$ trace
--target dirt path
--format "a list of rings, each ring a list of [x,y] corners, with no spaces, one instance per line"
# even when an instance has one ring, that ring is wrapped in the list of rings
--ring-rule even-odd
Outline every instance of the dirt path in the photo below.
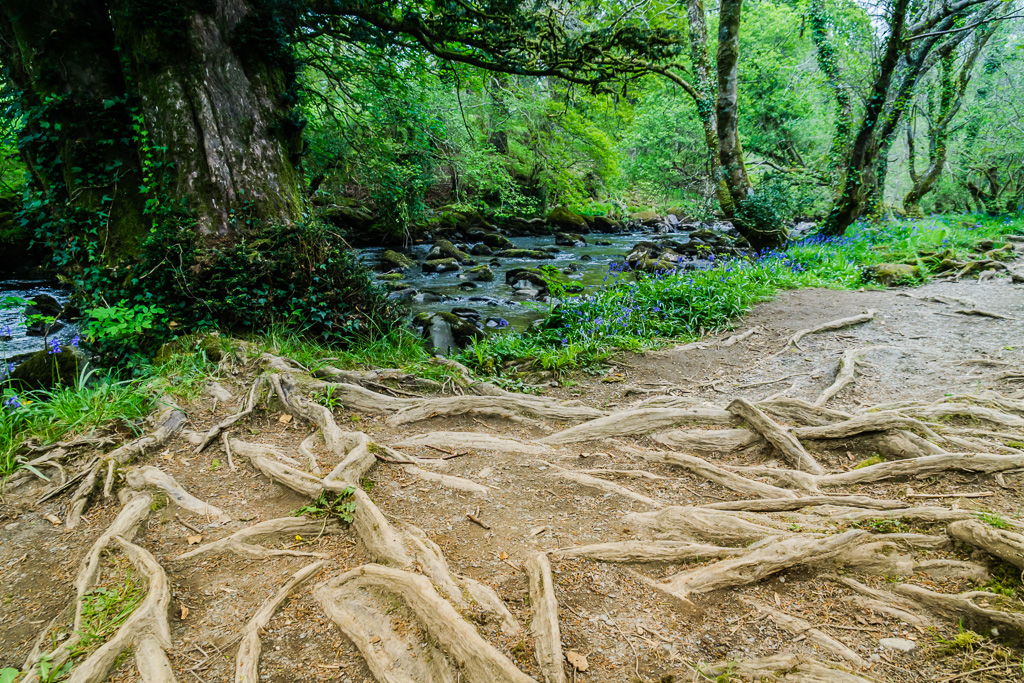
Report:
[[[0,665],[22,666],[41,632],[58,662],[74,634],[75,576],[85,592],[124,585],[130,570],[152,601],[151,620],[134,625],[120,649],[104,661],[96,643],[80,645],[72,680],[138,680],[137,663],[147,670],[143,680],[214,681],[249,680],[274,681],[702,681],[694,667],[743,680],[772,673],[778,680],[1000,681],[1020,678],[1024,619],[995,595],[952,597],[988,584],[1012,593],[1024,564],[1020,483],[1024,460],[1024,291],[999,279],[870,292],[793,291],[756,308],[733,332],[697,346],[622,358],[607,377],[553,392],[552,398],[474,395],[425,403],[338,386],[345,407],[325,412],[306,400],[324,385],[285,360],[248,358],[226,368],[219,380],[232,398],[180,407],[188,422],[133,465],[118,466],[109,499],[98,494],[71,531],[44,518],[68,520],[69,495],[30,508],[43,489],[32,482],[8,495],[0,538]],[[330,499],[351,484],[354,524],[289,517],[326,489]],[[263,400],[253,413],[230,427],[233,470],[220,434],[198,455],[195,446],[210,427],[239,410],[259,372],[271,378],[256,388]],[[206,507],[189,513],[161,491],[139,466],[157,467]],[[203,546],[259,523],[280,519],[276,534],[233,549]],[[95,577],[83,583],[80,562],[116,517],[123,541],[108,539]],[[255,613],[298,572],[320,560],[263,623],[246,630]],[[872,320],[787,343],[795,332],[869,311]],[[835,381],[845,354],[854,380],[818,408],[809,405]],[[261,548],[313,554],[256,557]],[[958,633],[960,622],[982,635],[976,643]],[[101,460],[96,485],[101,490],[107,473]],[[1007,317],[956,313],[967,308]],[[169,583],[161,600],[159,567]]]

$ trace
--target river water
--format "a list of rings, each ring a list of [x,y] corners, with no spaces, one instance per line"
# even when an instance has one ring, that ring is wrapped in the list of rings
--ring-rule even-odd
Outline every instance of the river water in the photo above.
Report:
[[[513,288],[506,283],[505,272],[515,268],[553,266],[562,271],[575,263],[577,272],[565,274],[569,280],[583,286],[586,292],[602,288],[608,278],[610,265],[623,262],[625,256],[638,241],[656,241],[660,236],[647,231],[625,233],[584,235],[587,247],[559,246],[554,259],[498,258],[499,265],[491,265],[492,256],[471,256],[477,264],[488,264],[495,276],[492,282],[472,282],[477,287],[463,290],[459,285],[466,282],[470,266],[462,266],[462,272],[422,273],[421,264],[432,245],[428,244],[414,245],[410,255],[417,263],[402,277],[402,282],[417,290],[418,295],[408,302],[413,313],[423,312],[450,311],[454,308],[472,308],[481,312],[481,319],[501,318],[521,332],[533,321],[543,317],[548,308],[543,302],[515,300]],[[510,237],[516,248],[542,250],[557,246],[553,236]],[[384,247],[360,250],[364,263],[371,268],[376,266]],[[698,268],[706,267],[706,262],[696,261],[693,265]],[[432,295],[443,297],[444,301],[436,301]],[[677,238],[680,234],[670,234],[663,237]],[[597,245],[596,241],[611,242],[607,245]]]
[[[27,336],[23,304],[13,303],[5,303],[8,297],[16,297],[30,301],[35,296],[46,294],[52,296],[62,305],[68,302],[68,292],[55,287],[53,281],[14,279],[0,280],[0,356],[5,364],[0,367],[1,376],[8,362],[16,362],[26,356],[44,348],[44,339],[40,336]],[[69,325],[52,335],[63,341],[68,340],[76,333],[74,326]]]

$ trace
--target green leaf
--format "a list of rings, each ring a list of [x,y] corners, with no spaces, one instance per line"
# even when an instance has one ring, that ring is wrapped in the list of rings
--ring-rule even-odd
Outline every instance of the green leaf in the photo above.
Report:
[[[20,673],[19,669],[9,668],[0,669],[0,683],[13,683],[17,677]]]

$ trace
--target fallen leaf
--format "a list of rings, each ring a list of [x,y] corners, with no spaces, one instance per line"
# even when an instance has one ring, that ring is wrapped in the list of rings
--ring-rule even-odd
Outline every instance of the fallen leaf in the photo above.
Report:
[[[586,656],[575,651],[570,650],[565,653],[566,658],[573,667],[578,671],[582,672],[587,670],[589,666]]]
[[[57,526],[62,523],[60,518],[52,514],[48,513],[43,513],[41,516],[55,526]]]
[[[286,413],[281,415],[278,419],[279,423],[286,424],[290,423],[292,419],[292,415]]]
[[[187,617],[189,613],[189,608],[183,605],[182,604],[181,609],[180,616],[181,620],[185,620]]]
[[[502,551],[499,555],[499,560],[504,560],[508,559],[508,556],[506,552]]]
[[[371,644],[372,643],[377,643],[381,641],[381,638],[377,636],[375,636],[370,639]]]
[[[187,541],[188,545],[194,545],[198,544],[202,542],[203,536],[199,534],[194,535],[187,535]]]
[[[776,593],[778,592],[774,593],[774,600],[777,606],[781,606],[781,599],[778,593]]]

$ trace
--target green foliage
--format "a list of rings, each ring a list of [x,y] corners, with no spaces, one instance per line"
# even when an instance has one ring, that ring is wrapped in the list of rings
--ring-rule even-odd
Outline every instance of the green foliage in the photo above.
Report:
[[[997,514],[989,512],[979,512],[981,513],[976,513],[979,519],[997,529],[1009,529],[1010,525],[1004,518]]]
[[[909,526],[900,520],[883,518],[875,518],[855,523],[851,525],[857,528],[865,528],[880,533],[903,533],[909,531]]]
[[[0,477],[6,476],[24,465],[24,460],[19,454],[25,441],[31,439],[46,445],[71,434],[90,435],[102,428],[112,426],[138,433],[143,418],[149,413],[153,403],[151,396],[135,381],[114,381],[84,367],[73,386],[57,388],[50,391],[18,392],[9,387],[3,390],[3,403],[0,407]]]
[[[771,297],[780,290],[804,287],[861,288],[861,268],[869,264],[920,259],[921,253],[949,250],[950,254],[967,256],[977,240],[1013,232],[1024,233],[1024,218],[985,219],[963,225],[957,217],[858,224],[843,238],[811,237],[791,244],[783,251],[762,252],[759,256],[718,260],[710,270],[665,273],[655,276],[636,276],[613,267],[602,290],[584,295],[555,297],[542,325],[527,332],[510,331],[494,334],[459,354],[458,360],[483,373],[491,373],[511,360],[532,359],[534,369],[559,371],[571,368],[593,368],[617,349],[636,351],[664,344],[667,340],[689,341],[724,327],[755,303]]]
[[[154,305],[140,304],[128,306],[126,300],[122,300],[118,305],[91,309],[85,312],[87,321],[83,328],[88,341],[96,343],[108,343],[138,345],[141,339],[153,329],[157,321],[157,317],[166,311]]]
[[[333,494],[325,491],[314,501],[306,504],[292,513],[293,516],[305,516],[313,518],[330,517],[337,518],[349,525],[353,520],[353,514],[356,508],[356,503],[352,495],[355,489],[350,487],[337,494]]]
[[[98,587],[82,596],[82,619],[79,633],[81,638],[72,654],[73,658],[92,651],[116,632],[143,600],[145,596],[144,586],[134,579],[129,568],[123,584],[119,584],[112,588]]]
[[[323,389],[312,396],[312,400],[333,411],[343,407],[340,396],[337,396],[338,388],[337,384],[327,384]]]

